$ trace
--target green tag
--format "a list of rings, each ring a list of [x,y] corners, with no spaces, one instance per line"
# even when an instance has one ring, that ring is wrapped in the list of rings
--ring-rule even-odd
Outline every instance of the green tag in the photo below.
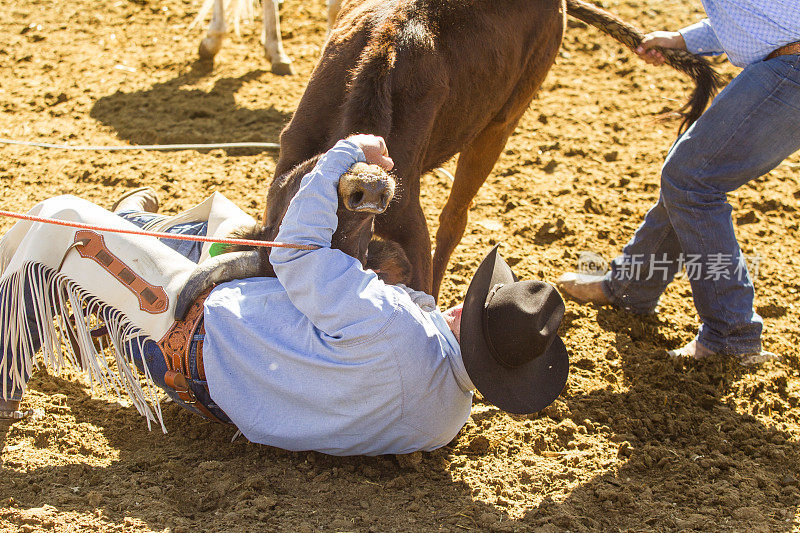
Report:
[[[224,243],[213,243],[209,249],[209,256],[212,257],[219,255],[225,252],[227,247]]]

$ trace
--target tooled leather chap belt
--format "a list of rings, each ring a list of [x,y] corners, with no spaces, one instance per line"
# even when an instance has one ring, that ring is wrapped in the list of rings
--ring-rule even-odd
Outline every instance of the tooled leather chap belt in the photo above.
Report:
[[[157,342],[165,361],[167,370],[164,376],[164,383],[172,389],[184,403],[212,421],[223,423],[231,423],[227,416],[211,400],[206,381],[203,362],[203,338],[205,333],[203,321],[203,303],[212,289],[208,289],[200,295],[190,308],[185,318],[174,323],[161,340]]]
[[[800,54],[800,41],[795,42],[787,44],[775,50],[766,57],[766,61],[783,55],[791,55]]]

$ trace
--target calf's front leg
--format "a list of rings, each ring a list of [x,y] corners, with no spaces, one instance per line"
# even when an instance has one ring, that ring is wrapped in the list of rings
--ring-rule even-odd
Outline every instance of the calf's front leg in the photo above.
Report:
[[[410,201],[402,212],[388,212],[384,215],[376,218],[376,234],[386,239],[396,241],[404,251],[412,267],[410,286],[414,289],[431,294],[431,249],[429,233],[423,211],[419,203],[417,191],[416,198]],[[414,196],[413,192],[403,192]]]
[[[487,126],[459,156],[454,182],[448,199],[439,217],[440,224],[436,236],[436,244],[433,259],[433,272],[432,295],[438,296],[451,254],[462,238],[468,219],[468,211],[472,201],[494,166],[516,124],[515,119],[512,123],[494,122]]]

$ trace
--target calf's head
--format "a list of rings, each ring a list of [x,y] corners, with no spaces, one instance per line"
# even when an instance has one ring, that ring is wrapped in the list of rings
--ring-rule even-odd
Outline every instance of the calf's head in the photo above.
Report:
[[[368,244],[372,236],[375,215],[383,213],[393,199],[396,186],[395,179],[379,166],[358,162],[340,177],[338,188],[337,226],[332,238],[331,247],[358,259],[365,265]],[[314,169],[319,160],[320,155],[302,163],[282,176],[276,177],[267,200],[267,206],[264,226],[252,237],[263,240],[274,240],[291,201],[299,190],[303,177]]]

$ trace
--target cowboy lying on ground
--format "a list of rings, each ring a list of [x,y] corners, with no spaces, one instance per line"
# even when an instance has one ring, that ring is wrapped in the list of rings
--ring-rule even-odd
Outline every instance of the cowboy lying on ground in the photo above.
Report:
[[[53,320],[64,324],[67,298],[71,303],[81,361],[96,379],[114,380],[127,390],[139,411],[160,422],[160,411],[151,412],[152,387],[141,388],[132,366],[181,405],[206,416],[234,424],[251,441],[293,450],[314,450],[335,455],[403,453],[439,448],[452,440],[469,417],[474,388],[497,407],[513,413],[532,413],[549,405],[562,391],[568,375],[568,355],[556,332],[564,313],[563,301],[551,285],[536,281],[518,281],[495,247],[479,265],[462,304],[446,311],[418,306],[420,294],[385,283],[355,259],[329,246],[337,221],[337,181],[356,161],[392,167],[382,138],[358,134],[336,144],[306,177],[290,204],[277,240],[320,247],[312,250],[276,248],[269,253],[277,278],[252,278],[220,284],[196,305],[182,325],[173,321],[170,301],[195,264],[183,257],[200,255],[183,241],[166,244],[153,238],[105,234],[91,254],[87,246],[75,246],[77,230],[19,221],[0,243],[3,369],[3,408],[7,414],[18,409],[36,350],[42,348],[44,361],[58,366],[60,338]],[[74,197],[59,197],[40,203],[32,213],[101,225],[132,225],[121,217]],[[117,212],[139,226],[151,226],[160,218],[152,191],[141,191],[118,203]],[[100,321],[108,331],[119,368],[117,374],[102,371],[103,354],[95,353],[88,331]],[[175,223],[168,231],[201,235],[209,232],[208,221]],[[153,297],[132,299],[130,287],[137,283]],[[176,337],[187,350],[170,353]],[[47,238],[47,250],[35,244]]]

